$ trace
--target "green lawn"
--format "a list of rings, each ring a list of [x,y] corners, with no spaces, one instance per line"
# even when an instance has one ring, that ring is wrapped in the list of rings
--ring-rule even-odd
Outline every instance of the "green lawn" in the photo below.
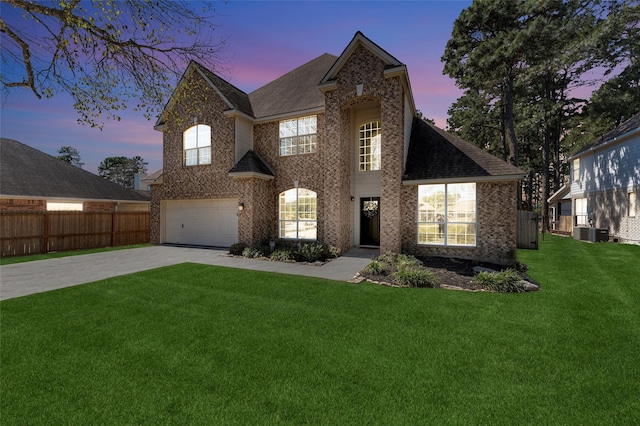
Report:
[[[73,250],[58,252],[51,252],[43,254],[37,254],[21,256],[8,257],[0,258],[0,265],[5,265],[48,259],[66,257],[87,254],[111,251],[150,246],[150,244],[140,244],[138,245],[133,245],[110,247],[106,247],[91,249]]]
[[[547,235],[537,251],[519,251],[520,260],[530,265],[530,276],[542,284],[541,292],[521,294],[470,293],[435,289],[399,289],[367,284],[355,285],[330,281],[191,264],[184,264],[72,288],[5,301],[0,304],[1,347],[0,421],[3,425],[22,424],[404,424],[525,424],[616,425],[640,423],[640,247],[609,244],[590,244]]]

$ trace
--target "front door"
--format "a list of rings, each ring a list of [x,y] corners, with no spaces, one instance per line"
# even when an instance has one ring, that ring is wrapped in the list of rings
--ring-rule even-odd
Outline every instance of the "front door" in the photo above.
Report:
[[[360,199],[360,245],[380,246],[380,197],[368,197]]]

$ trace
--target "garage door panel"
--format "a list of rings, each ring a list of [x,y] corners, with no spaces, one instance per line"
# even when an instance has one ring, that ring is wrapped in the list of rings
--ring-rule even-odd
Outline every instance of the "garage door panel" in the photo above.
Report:
[[[209,199],[207,200],[172,200],[166,202],[165,225],[165,243],[228,247],[238,241],[237,199]]]

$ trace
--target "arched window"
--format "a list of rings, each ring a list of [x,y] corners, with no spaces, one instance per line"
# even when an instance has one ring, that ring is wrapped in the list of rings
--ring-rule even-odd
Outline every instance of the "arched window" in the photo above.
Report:
[[[381,130],[379,121],[372,121],[361,126],[359,130],[359,171],[367,171],[380,170],[381,162]]]
[[[279,194],[279,237],[285,239],[298,239],[313,240],[317,239],[317,196],[316,192],[303,188],[293,188]]]
[[[211,164],[211,128],[207,125],[196,125],[186,130],[183,134],[184,162],[184,166],[191,166],[207,164]]]

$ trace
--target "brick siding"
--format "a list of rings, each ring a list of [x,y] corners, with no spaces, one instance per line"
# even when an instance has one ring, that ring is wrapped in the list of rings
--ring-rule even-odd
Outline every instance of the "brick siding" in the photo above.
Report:
[[[476,182],[477,212],[477,245],[473,247],[452,247],[421,245],[417,243],[418,201],[418,186],[404,186],[402,196],[403,213],[402,218],[402,252],[423,256],[450,257],[483,261],[501,264],[513,264],[516,260],[516,236],[517,228],[516,224],[517,210],[515,200],[517,188],[517,182]]]

